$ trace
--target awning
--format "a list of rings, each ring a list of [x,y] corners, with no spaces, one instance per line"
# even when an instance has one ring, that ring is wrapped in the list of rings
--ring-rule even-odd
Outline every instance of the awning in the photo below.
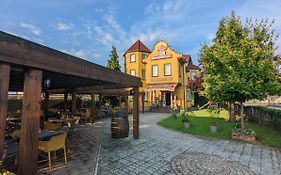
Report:
[[[169,91],[174,92],[175,88],[176,88],[177,84],[159,84],[155,85],[148,85],[145,90],[146,92],[149,91],[158,90],[165,91]]]

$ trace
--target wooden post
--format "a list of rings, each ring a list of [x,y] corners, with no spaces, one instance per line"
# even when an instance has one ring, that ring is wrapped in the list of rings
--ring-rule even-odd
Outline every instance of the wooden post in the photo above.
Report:
[[[67,114],[67,110],[68,106],[67,104],[68,94],[66,93],[64,93],[64,110],[65,114]]]
[[[73,116],[77,115],[77,107],[76,96],[76,92],[73,92],[72,95],[72,114]]]
[[[103,95],[99,94],[99,108],[101,111],[102,107],[103,99]]]
[[[45,94],[44,103],[44,120],[45,122],[48,116],[49,101],[49,94],[46,90]]]
[[[124,96],[124,111],[127,118],[128,116],[129,110],[128,97],[129,96]]]
[[[8,91],[9,85],[10,69],[10,65],[2,63],[0,63],[0,162],[2,159],[4,154],[4,150],[5,134],[7,112],[8,104]],[[1,166],[0,169],[1,171]]]
[[[24,85],[23,106],[22,113],[21,126],[20,139],[19,160],[18,175],[25,175],[36,174],[37,169],[38,149],[39,136],[40,118],[40,106],[41,92],[42,74],[42,70],[33,69],[29,69],[25,74]]]
[[[139,137],[139,88],[137,87],[135,88],[134,89],[133,104],[133,135],[134,139],[138,139]]]
[[[95,94],[93,93],[91,93],[91,115],[92,123],[95,122],[95,117],[96,107]]]
[[[142,113],[144,113],[144,99],[145,101],[144,97],[145,99],[145,94],[142,94]]]

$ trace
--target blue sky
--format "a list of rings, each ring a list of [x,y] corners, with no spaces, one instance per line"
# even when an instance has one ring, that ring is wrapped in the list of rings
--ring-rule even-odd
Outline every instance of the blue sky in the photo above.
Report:
[[[0,30],[34,41],[55,49],[78,56],[101,65],[106,65],[112,45],[116,47],[118,52],[121,64],[123,64],[123,54],[138,38],[151,49],[158,40],[166,40],[175,51],[192,55],[193,63],[198,64],[198,52],[202,44],[206,43],[210,43],[215,34],[218,23],[221,18],[230,14],[231,10],[233,10],[244,19],[248,17],[275,19],[274,29],[281,34],[281,0],[169,0],[140,0],[138,1],[128,0],[27,0],[1,0],[0,13]],[[281,46],[281,39],[279,39],[276,44]],[[280,47],[277,52],[281,53]]]

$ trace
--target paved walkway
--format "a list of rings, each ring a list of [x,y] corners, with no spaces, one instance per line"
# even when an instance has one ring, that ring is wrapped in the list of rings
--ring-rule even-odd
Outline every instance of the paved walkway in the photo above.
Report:
[[[259,174],[270,175],[272,174],[281,175],[281,151],[276,149],[255,145],[231,141],[203,138],[180,133],[163,128],[157,125],[157,122],[169,114],[163,114],[147,113],[140,116],[140,139],[134,140],[131,133],[129,138],[121,139],[111,139],[110,134],[110,123],[107,123],[102,130],[101,148],[98,169],[98,174],[104,175],[113,174],[119,175],[136,174],[148,175],[149,174],[205,174],[212,170],[218,174]],[[224,166],[225,164],[230,166]]]
[[[64,162],[63,155],[59,156],[56,159],[52,160],[52,168],[50,171],[48,168],[48,164],[47,160],[39,164],[39,169],[38,174],[47,175],[47,174],[58,175],[93,175],[95,172],[98,153],[99,149],[100,141],[100,134],[101,128],[107,120],[102,120],[92,124],[85,124],[80,126],[80,133],[77,130],[69,132],[68,141],[69,146],[67,156],[68,162],[65,166]]]

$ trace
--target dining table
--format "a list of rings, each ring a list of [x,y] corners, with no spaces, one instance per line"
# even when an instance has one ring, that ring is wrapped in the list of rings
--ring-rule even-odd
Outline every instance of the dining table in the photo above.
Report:
[[[39,140],[46,141],[50,139],[51,137],[65,133],[67,133],[67,131],[63,130],[52,131],[46,130],[44,130],[40,132],[39,135]]]

